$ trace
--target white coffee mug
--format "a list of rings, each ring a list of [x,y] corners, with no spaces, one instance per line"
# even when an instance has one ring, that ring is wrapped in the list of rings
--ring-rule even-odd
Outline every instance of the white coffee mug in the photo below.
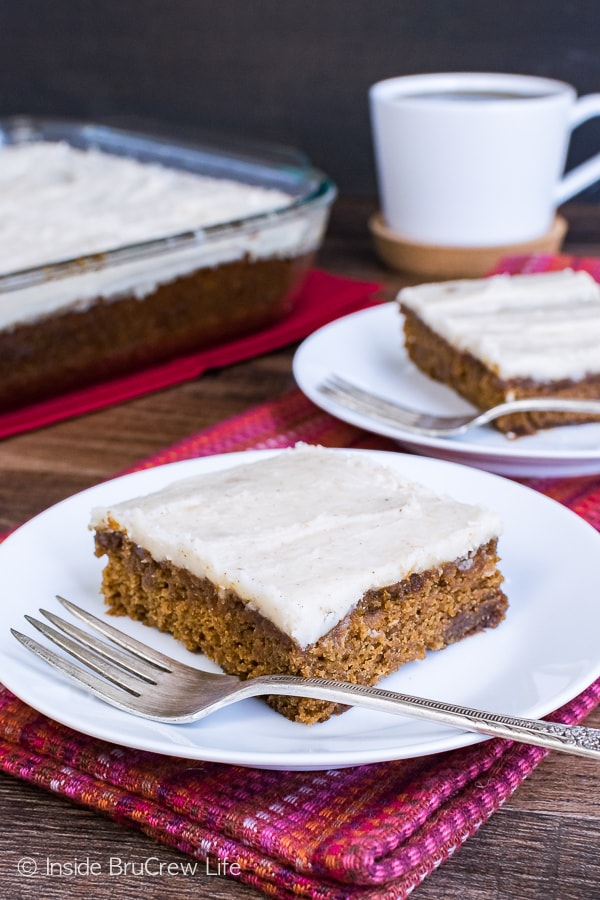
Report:
[[[494,73],[442,73],[405,76],[384,80],[372,86],[369,94],[376,164],[382,212],[387,224],[399,237],[424,244],[471,247],[515,244],[544,236],[551,227],[557,206],[600,178],[600,153],[563,176],[571,130],[584,121],[600,113],[600,93],[577,98],[575,89],[566,83],[541,77]]]

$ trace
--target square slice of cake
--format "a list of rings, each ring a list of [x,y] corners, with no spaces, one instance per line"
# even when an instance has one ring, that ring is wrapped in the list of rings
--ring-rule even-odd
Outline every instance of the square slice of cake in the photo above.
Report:
[[[600,286],[587,272],[567,270],[554,272],[511,276],[504,274],[484,279],[452,281],[404,288],[397,297],[404,319],[405,346],[410,359],[427,375],[448,385],[478,408],[485,409],[505,401],[529,397],[556,396],[574,398],[600,399]],[[595,417],[550,412],[515,413],[494,422],[501,431],[514,435],[533,434],[539,429],[599,420]]]
[[[107,555],[102,588],[110,612],[135,618],[174,635],[192,651],[200,651],[228,672],[245,678],[277,673],[374,684],[404,664],[502,621],[507,605],[497,558],[498,517],[490,511],[445,497],[402,477],[373,454],[301,445],[227,469],[184,479],[154,493],[93,511],[97,555]],[[331,703],[302,698],[271,697],[270,705],[289,718],[306,723],[321,721],[344,708]]]

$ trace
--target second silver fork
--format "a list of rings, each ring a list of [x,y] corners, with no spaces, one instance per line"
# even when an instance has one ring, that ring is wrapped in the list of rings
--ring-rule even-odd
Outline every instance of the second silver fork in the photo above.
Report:
[[[386,423],[412,433],[425,436],[442,437],[460,435],[471,429],[485,425],[505,415],[526,412],[563,412],[573,414],[600,417],[600,401],[554,397],[537,397],[505,402],[484,411],[458,415],[436,415],[411,408],[374,394],[338,375],[332,374],[318,385],[318,391],[348,409],[354,410],[375,421]]]

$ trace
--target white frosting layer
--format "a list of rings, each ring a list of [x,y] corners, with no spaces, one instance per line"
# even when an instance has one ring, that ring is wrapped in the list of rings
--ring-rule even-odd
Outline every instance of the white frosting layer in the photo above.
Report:
[[[564,378],[578,380],[589,374],[600,372],[600,286],[587,272],[564,271],[512,276],[505,274],[479,280],[463,280],[404,288],[398,296],[399,302],[412,310],[432,329],[454,346],[478,358],[503,378],[527,378],[544,381]]]
[[[318,640],[348,614],[367,590],[392,585],[410,575],[465,556],[498,534],[501,522],[491,512],[434,494],[427,488],[407,481],[369,455],[299,445],[268,459],[180,481],[159,492],[92,512],[93,527],[108,527],[111,519],[158,562],[167,560],[226,589],[231,589],[304,648]]]
[[[205,239],[203,228],[287,208],[293,198],[281,191],[197,175],[92,150],[80,151],[62,143],[35,143],[0,148],[0,275],[83,256],[187,231],[196,232],[199,242],[187,247],[154,254],[135,261],[101,266],[95,271],[89,271],[0,294],[0,329],[69,307],[84,308],[100,296],[109,299],[132,293],[141,299],[162,284],[200,268],[214,266],[247,256],[251,259],[300,254],[314,249],[321,237],[320,222],[314,223],[306,215],[264,223],[251,231],[244,229],[222,237]]]
[[[288,206],[291,198],[280,191],[202,176],[93,150],[83,151],[62,143],[40,143],[4,147],[0,151],[0,274],[82,256],[189,230],[193,231]]]

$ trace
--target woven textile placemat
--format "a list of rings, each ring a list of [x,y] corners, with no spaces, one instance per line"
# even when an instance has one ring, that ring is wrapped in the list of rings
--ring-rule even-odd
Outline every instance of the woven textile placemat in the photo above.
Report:
[[[546,750],[494,740],[437,756],[318,772],[277,772],[168,758],[120,747],[81,735],[44,717],[1,688],[0,693],[0,769],[141,830],[161,842],[201,860],[234,860],[240,867],[239,879],[277,898],[306,897],[321,900],[348,900],[352,898],[386,898],[400,900],[484,823],[545,756]],[[315,408],[298,390],[274,402],[262,405],[181,442],[142,464],[146,467],[182,459],[252,448],[287,447],[300,440],[338,447],[397,449],[392,443],[346,425]],[[533,483],[600,528],[600,476]],[[600,680],[550,718],[559,721],[577,723],[600,702]]]
[[[500,740],[491,740],[459,750],[428,757],[316,772],[272,771],[170,758],[114,745],[79,734],[46,718],[0,687],[0,769],[106,815],[196,859],[236,862],[240,871],[227,873],[275,898],[307,897],[316,900],[401,900],[485,822],[536,767],[548,751]],[[297,390],[277,400],[254,408],[176,444],[136,467],[142,468],[178,460],[247,449],[287,447],[301,440],[326,446],[398,450],[397,445],[340,422],[315,407]],[[530,480],[525,483],[560,501],[600,530],[600,475],[579,478]],[[566,723],[580,722],[600,701],[600,679],[549,718]]]

